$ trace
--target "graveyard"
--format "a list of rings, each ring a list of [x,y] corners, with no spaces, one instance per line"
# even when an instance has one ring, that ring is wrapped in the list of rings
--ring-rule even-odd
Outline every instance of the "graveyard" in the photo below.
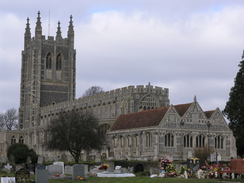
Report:
[[[237,166],[230,163],[233,162],[238,162],[240,168],[244,166],[244,159],[236,159],[228,164],[217,163],[208,164],[206,161],[203,165],[198,158],[189,158],[186,163],[172,162],[166,158],[162,158],[157,162],[127,161],[107,161],[102,163],[86,164],[76,164],[70,165],[60,161],[53,162],[49,164],[28,164],[14,165],[8,164],[4,165],[0,172],[1,179],[1,183],[39,183],[78,182],[82,181],[91,182],[115,183],[124,182],[130,183],[131,182],[138,182],[142,183],[147,182],[201,182],[244,182],[242,174],[238,174],[235,170]]]

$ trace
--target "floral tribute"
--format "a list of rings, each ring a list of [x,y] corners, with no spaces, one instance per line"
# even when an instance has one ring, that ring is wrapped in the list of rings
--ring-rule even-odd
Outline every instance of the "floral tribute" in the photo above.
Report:
[[[160,177],[164,177],[168,176],[173,177],[177,175],[176,172],[177,172],[175,167],[176,166],[172,164],[172,160],[171,162],[167,157],[165,158],[161,158],[160,164],[161,170]]]
[[[106,164],[104,164],[102,165],[97,169],[102,170],[108,170],[106,169],[110,166]]]
[[[78,175],[77,180],[84,181],[86,180],[83,178],[84,177],[79,176]]]

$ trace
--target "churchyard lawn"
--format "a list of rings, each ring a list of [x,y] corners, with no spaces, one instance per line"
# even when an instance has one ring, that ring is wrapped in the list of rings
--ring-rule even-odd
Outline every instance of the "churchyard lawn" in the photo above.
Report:
[[[88,177],[90,178],[86,178],[85,182],[87,183],[91,182],[96,183],[221,183],[219,182],[226,183],[234,182],[237,183],[244,183],[244,179],[232,180],[230,182],[229,178],[227,181],[226,179],[221,181],[218,179],[203,179],[191,178],[187,179],[171,178],[159,178],[141,177],[122,178],[110,178],[92,177]],[[70,183],[73,181],[71,180],[50,180],[49,178],[49,183]],[[78,182],[84,182],[82,181],[75,181]]]
[[[227,179],[221,181],[218,179],[203,179],[191,178],[187,179],[179,178],[158,178],[160,177],[155,178],[151,178],[147,176],[144,176],[140,177],[120,178],[110,178],[94,177],[90,177],[85,179],[85,182],[88,183],[244,183],[244,178],[240,179],[231,180]],[[54,179],[49,179],[48,183],[71,183],[74,181],[70,180]],[[0,177],[4,176],[13,177],[14,175],[13,173],[7,174],[0,171]],[[34,180],[35,180],[35,176],[33,175],[31,175],[31,179]],[[83,182],[83,180],[78,180],[74,182]]]

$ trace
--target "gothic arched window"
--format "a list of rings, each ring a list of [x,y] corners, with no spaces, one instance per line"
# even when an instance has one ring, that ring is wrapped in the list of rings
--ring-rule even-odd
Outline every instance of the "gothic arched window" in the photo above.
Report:
[[[198,135],[196,138],[196,147],[199,148],[203,148],[205,145],[205,137],[202,135]]]
[[[52,54],[49,52],[46,57],[46,69],[51,69],[52,67]]]
[[[188,134],[184,136],[184,147],[192,147],[193,145],[192,146],[193,142],[193,137],[189,134]]]
[[[216,136],[215,139],[215,148],[218,149],[223,149],[223,141],[224,141],[223,137],[219,135],[220,136]]]
[[[165,146],[168,147],[173,147],[174,145],[174,138],[173,134],[169,133],[165,135]]]
[[[12,136],[11,141],[11,145],[15,144],[16,142],[15,136]]]
[[[61,70],[62,68],[62,56],[60,52],[57,56],[56,61],[56,70]]]
[[[24,141],[23,136],[20,136],[19,141],[19,143],[24,143]]]
[[[146,147],[151,147],[152,146],[152,142],[151,133],[147,132],[149,133],[146,133]]]

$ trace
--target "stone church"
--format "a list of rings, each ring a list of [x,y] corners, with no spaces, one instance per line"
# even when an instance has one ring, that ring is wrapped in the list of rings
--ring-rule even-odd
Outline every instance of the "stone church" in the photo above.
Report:
[[[24,49],[22,52],[22,60],[20,92],[19,123],[19,130],[7,131],[1,131],[0,136],[0,159],[3,163],[7,161],[6,151],[9,146],[15,143],[24,143],[35,150],[36,153],[47,160],[55,161],[59,160],[66,161],[71,161],[72,159],[69,153],[56,151],[50,152],[46,151],[43,144],[47,137],[45,130],[51,119],[56,117],[61,113],[74,110],[85,112],[92,112],[99,120],[100,128],[100,134],[106,137],[107,141],[100,153],[93,151],[88,155],[93,158],[99,158],[129,159],[158,160],[161,156],[166,156],[173,160],[185,160],[189,157],[193,157],[194,149],[205,147],[212,148],[215,152],[211,155],[212,160],[218,158],[218,160],[229,160],[231,157],[236,158],[236,152],[235,139],[232,132],[229,128],[221,112],[218,108],[210,111],[203,111],[197,101],[196,96],[191,103],[175,105],[170,105],[169,94],[169,89],[156,86],[152,86],[149,82],[146,86],[141,85],[133,86],[129,86],[81,98],[75,99],[76,79],[76,51],[74,47],[74,27],[71,15],[66,38],[62,37],[60,22],[58,22],[57,30],[55,38],[52,36],[45,37],[42,33],[42,29],[40,12],[38,12],[34,37],[31,37],[29,18],[27,20],[24,37]],[[84,161],[87,156],[86,152],[84,152],[81,157]]]

